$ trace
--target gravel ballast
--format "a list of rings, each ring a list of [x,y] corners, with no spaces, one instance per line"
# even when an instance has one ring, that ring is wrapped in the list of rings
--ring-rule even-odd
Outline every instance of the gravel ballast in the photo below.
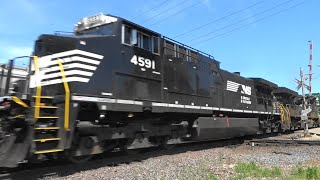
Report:
[[[235,175],[234,167],[239,162],[252,162],[271,167],[290,168],[311,161],[319,160],[320,147],[316,146],[289,146],[285,147],[279,146],[262,146],[252,147],[247,145],[243,145],[231,148],[227,147],[211,147],[207,145],[200,144],[189,147],[178,147],[175,153],[166,154],[166,151],[146,152],[147,153],[137,155],[137,161],[132,161],[125,163],[116,163],[116,166],[109,163],[107,158],[87,163],[85,168],[81,165],[69,165],[67,169],[61,169],[54,175],[45,177],[44,179],[66,179],[64,180],[79,179],[133,179],[210,179],[213,175],[221,179],[229,179]],[[147,158],[140,158],[147,155]]]

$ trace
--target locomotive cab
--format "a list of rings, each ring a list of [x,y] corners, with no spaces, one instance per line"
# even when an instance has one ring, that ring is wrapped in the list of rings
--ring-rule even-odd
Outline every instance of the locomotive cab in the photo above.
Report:
[[[278,86],[275,84],[271,82],[261,78],[251,78],[254,82],[255,90],[256,88],[257,104],[257,110],[262,111],[268,111],[272,110],[273,106],[272,102],[274,99],[273,93],[272,93]],[[278,113],[278,111],[273,111],[273,113]]]
[[[300,113],[302,109],[303,108],[299,105],[295,104],[295,100],[298,96],[299,97],[298,93],[289,89],[285,87],[279,87],[273,92],[277,100],[274,105],[276,109],[277,108],[281,115],[282,128],[285,129],[294,129],[300,127]]]

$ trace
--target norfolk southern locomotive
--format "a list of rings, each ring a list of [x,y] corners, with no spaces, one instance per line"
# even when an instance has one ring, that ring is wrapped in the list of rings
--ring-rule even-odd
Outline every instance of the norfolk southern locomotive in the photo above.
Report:
[[[92,155],[116,149],[127,151],[154,146],[168,148],[174,144],[188,142],[229,138],[262,133],[267,133],[300,128],[302,125],[300,117],[301,105],[301,97],[295,92],[261,78],[246,78],[237,73],[231,73],[220,68],[220,63],[209,55],[126,20],[115,16],[100,14],[92,17],[84,18],[77,23],[73,35],[41,35],[35,43],[34,52],[30,59],[30,70],[28,80],[14,85],[14,93],[0,98],[0,167],[15,167],[22,161],[33,159],[39,156],[56,157],[64,156],[72,160],[85,160]],[[308,100],[312,105],[312,111],[308,116],[315,127],[319,121],[315,106],[315,98],[309,96]]]

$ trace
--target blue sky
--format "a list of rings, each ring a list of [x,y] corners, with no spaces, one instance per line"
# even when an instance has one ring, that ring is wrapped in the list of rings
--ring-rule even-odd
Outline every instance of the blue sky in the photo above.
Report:
[[[213,55],[221,64],[222,68],[231,71],[240,71],[242,76],[251,77],[261,77],[274,82],[279,85],[295,89],[296,85],[293,78],[299,78],[299,68],[302,67],[307,74],[308,67],[309,51],[308,39],[313,41],[314,72],[313,90],[320,93],[320,68],[319,64],[320,42],[320,15],[319,11],[320,1],[314,0],[197,0],[151,0],[136,0],[132,1],[126,0],[93,0],[89,1],[81,0],[74,1],[52,0],[48,1],[32,0],[3,0],[1,4],[0,19],[0,62],[4,63],[8,59],[16,56],[27,55],[32,52],[33,44],[37,37],[41,34],[57,31],[72,31],[75,23],[81,18],[101,13],[116,15],[133,21],[169,37],[174,38],[179,41]],[[188,31],[213,21],[210,25],[192,32]],[[150,10],[150,9],[162,3],[160,7]],[[227,16],[219,21],[215,20]],[[198,39],[205,34],[209,35]],[[185,35],[177,37],[180,33]]]

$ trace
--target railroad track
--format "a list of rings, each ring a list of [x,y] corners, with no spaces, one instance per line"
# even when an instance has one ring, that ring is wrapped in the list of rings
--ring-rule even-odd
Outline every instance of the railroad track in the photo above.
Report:
[[[193,143],[179,144],[175,148],[168,150],[162,149],[155,147],[150,148],[142,149],[140,153],[134,154],[129,154],[125,152],[119,151],[106,153],[97,155],[91,160],[85,163],[81,164],[75,164],[68,161],[44,161],[40,163],[35,164],[31,163],[20,164],[19,168],[9,169],[0,169],[0,179],[42,179],[48,177],[52,177],[57,176],[61,177],[73,174],[82,171],[93,169],[97,169],[102,167],[111,166],[109,167],[116,166],[122,164],[129,164],[135,162],[140,162],[147,159],[165,155],[171,155],[188,152],[189,151],[199,151],[212,148],[221,147],[229,147],[231,148],[242,145],[245,139],[243,138],[236,138],[234,139],[230,139],[210,141],[197,142]]]
[[[252,139],[246,139],[244,142],[244,144],[254,146],[263,146],[276,145],[280,146],[282,145],[286,146],[293,145],[308,145],[312,146],[316,145],[320,145],[320,138],[312,139],[299,139],[303,136],[303,132],[295,131],[290,131],[280,134],[274,138],[270,136],[269,137],[267,136],[262,135],[258,136],[252,136]],[[310,132],[310,135],[319,136],[320,136],[320,133],[312,132]]]
[[[239,138],[209,141],[198,142],[182,144],[177,145],[177,147],[169,150],[163,150],[155,147],[151,148],[143,149],[141,153],[135,154],[130,154],[123,152],[111,152],[100,155],[95,156],[92,160],[83,164],[75,164],[68,161],[44,161],[40,163],[35,164],[31,163],[21,164],[18,168],[10,169],[0,169],[0,179],[26,179],[27,176],[30,179],[42,179],[46,177],[58,176],[61,177],[76,173],[77,172],[89,170],[107,166],[116,166],[120,164],[128,164],[134,162],[140,162],[149,158],[166,155],[172,155],[182,153],[189,151],[198,151],[212,148],[223,147],[228,147],[233,148],[251,142],[262,142],[264,138],[268,138],[280,135],[276,133],[271,134],[263,135],[259,135]],[[255,137],[261,139],[252,139]]]
[[[320,145],[320,140],[305,140],[287,139],[288,140],[280,139],[254,139],[250,140],[246,140],[245,143],[245,144],[253,146],[260,146],[277,145],[308,145],[312,146],[316,145]]]

